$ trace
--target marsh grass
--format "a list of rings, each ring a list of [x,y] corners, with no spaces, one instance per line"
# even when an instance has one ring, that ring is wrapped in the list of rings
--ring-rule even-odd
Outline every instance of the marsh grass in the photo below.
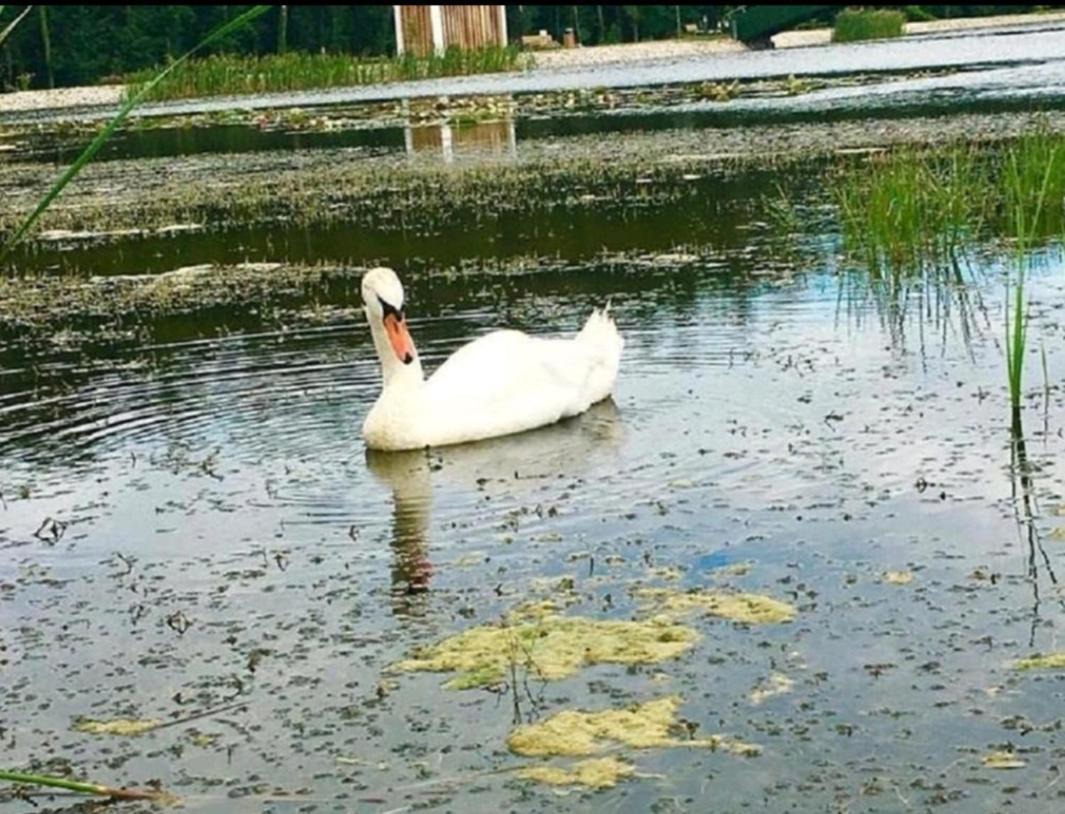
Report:
[[[833,42],[843,43],[902,36],[907,16],[900,10],[871,10],[845,9],[836,16],[832,36]]]
[[[1006,144],[986,145],[960,142],[941,147],[904,147],[860,162],[844,164],[830,179],[829,186],[839,213],[844,249],[851,257],[861,260],[875,276],[884,277],[919,271],[928,266],[946,266],[975,245],[993,243],[1027,251],[1041,242],[1061,237],[1065,229],[1065,136],[1038,128]]]
[[[1006,162],[1006,200],[1016,252],[1017,280],[1014,290],[1015,300],[1011,318],[1008,279],[1005,315],[1006,325],[1005,331],[1008,381],[1012,408],[1015,414],[1020,410],[1023,385],[1023,367],[1029,321],[1029,308],[1024,292],[1027,267],[1030,261],[1029,251],[1037,236],[1052,231],[1061,232],[1061,209],[1065,192],[1065,146],[1060,139],[1054,140],[1041,133],[1022,140],[1010,149]]]
[[[441,55],[419,58],[409,54],[392,58],[366,58],[343,54],[311,54],[298,52],[264,55],[219,54],[192,61],[157,86],[152,92],[153,100],[162,100],[221,95],[252,94],[377,84],[399,81],[506,71],[528,66],[530,58],[513,46],[466,50],[452,47]],[[137,72],[126,77],[128,95],[136,95],[160,69],[156,68]]]
[[[975,189],[982,190],[989,184],[986,172],[969,145],[957,144],[942,152],[913,147],[875,156],[864,166],[852,167],[835,179],[833,193],[840,212],[845,251],[863,260],[874,276],[885,277],[900,269],[920,269],[929,263],[946,264],[961,245],[981,232],[985,223],[987,201],[970,193]]]
[[[874,279],[885,283],[889,294],[907,290],[915,279],[922,288],[932,281],[944,289],[964,288],[959,262],[978,247],[1009,259],[1016,273],[1006,284],[1005,336],[1009,393],[1014,411],[1020,409],[1029,317],[1025,288],[1028,269],[1035,250],[1061,240],[1065,231],[1065,135],[1052,133],[1045,127],[1039,127],[1006,144],[988,146],[960,142],[944,148],[903,148],[845,168],[830,184],[839,212],[844,249],[851,258],[859,260]],[[889,301],[905,299],[891,295]]]

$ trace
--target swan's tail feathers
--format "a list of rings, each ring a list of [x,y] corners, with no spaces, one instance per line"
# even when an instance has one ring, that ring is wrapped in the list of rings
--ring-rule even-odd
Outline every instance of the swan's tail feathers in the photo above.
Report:
[[[610,306],[609,301],[604,308],[594,310],[577,336],[576,341],[587,347],[592,353],[593,363],[589,379],[589,403],[596,403],[610,396],[617,377],[624,341],[609,310]]]

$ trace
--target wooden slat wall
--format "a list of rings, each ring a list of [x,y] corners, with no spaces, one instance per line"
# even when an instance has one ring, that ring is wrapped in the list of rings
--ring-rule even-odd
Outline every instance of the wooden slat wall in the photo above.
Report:
[[[418,57],[424,57],[430,55],[433,50],[433,45],[429,6],[425,5],[402,5],[400,9],[403,28],[404,50]]]
[[[444,26],[445,47],[456,46],[466,49],[476,49],[494,45],[504,45],[499,25],[498,6],[488,5],[454,5],[441,7]]]
[[[441,5],[445,48],[455,46],[465,49],[477,49],[495,45],[506,46],[499,18],[499,5]],[[404,35],[405,50],[419,57],[429,56],[433,52],[432,32],[428,5],[402,5],[400,9]]]

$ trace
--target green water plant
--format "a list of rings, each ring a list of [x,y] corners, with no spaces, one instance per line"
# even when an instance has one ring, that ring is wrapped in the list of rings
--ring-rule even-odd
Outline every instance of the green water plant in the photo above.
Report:
[[[1020,410],[1023,384],[1023,367],[1030,313],[1024,291],[1026,271],[1033,242],[1041,227],[1045,227],[1046,204],[1051,195],[1057,195],[1060,206],[1062,189],[1052,189],[1065,180],[1065,174],[1062,170],[1065,148],[1060,141],[1051,141],[1041,132],[1020,141],[1010,149],[1006,164],[1006,196],[1016,253],[1015,257],[1017,277],[1014,293],[1015,299],[1011,317],[1008,279],[1005,311],[1007,372],[1012,410]]]
[[[142,86],[123,103],[118,112],[52,186],[33,211],[12,234],[7,237],[0,252],[0,259],[5,258],[16,244],[22,239],[68,184],[93,158],[99,150],[111,137],[132,110],[148,98],[156,87],[200,50],[219,40],[271,9],[269,5],[259,5],[249,9],[218,28],[196,46],[168,65]]]

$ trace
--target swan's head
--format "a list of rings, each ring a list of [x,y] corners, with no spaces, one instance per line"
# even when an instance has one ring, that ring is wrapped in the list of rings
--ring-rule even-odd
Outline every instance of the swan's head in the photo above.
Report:
[[[406,325],[404,310],[404,292],[398,276],[391,268],[377,267],[369,271],[363,276],[361,289],[365,312],[372,329],[376,332],[379,326],[383,329],[392,351],[397,359],[405,365],[409,365],[416,357],[414,345]]]

